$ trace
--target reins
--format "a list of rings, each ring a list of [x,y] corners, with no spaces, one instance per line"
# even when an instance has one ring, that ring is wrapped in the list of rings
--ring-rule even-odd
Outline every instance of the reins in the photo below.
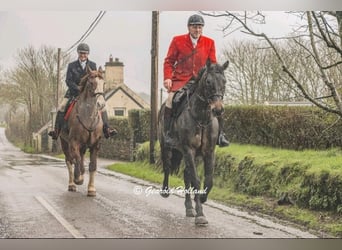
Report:
[[[100,116],[99,114],[94,118],[93,123],[89,126],[91,127],[86,126],[82,120],[81,119],[79,112],[79,107],[80,103],[78,101],[78,105],[76,107],[76,116],[79,122],[89,133],[93,132],[96,128],[100,120]],[[104,96],[104,93],[102,92],[95,92],[90,95],[92,97],[98,98],[98,96]],[[83,89],[83,90],[80,95],[83,94],[83,93],[87,87],[87,85],[92,84],[90,83],[89,82],[89,77],[91,77],[91,75],[87,75],[87,82],[86,80],[85,85]],[[96,111],[97,113],[100,111]]]

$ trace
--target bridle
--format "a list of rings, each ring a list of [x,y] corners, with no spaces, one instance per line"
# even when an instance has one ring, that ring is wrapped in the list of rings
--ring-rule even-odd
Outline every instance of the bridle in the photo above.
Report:
[[[201,123],[196,117],[193,113],[190,104],[190,99],[189,95],[187,96],[188,100],[188,107],[189,113],[191,117],[196,123],[198,126],[204,128],[210,125],[212,121],[212,119],[210,119],[211,114],[210,105],[213,102],[217,99],[223,100],[223,94],[218,92],[217,91],[209,96],[206,96],[207,91],[205,91],[205,86],[203,86],[204,91],[202,90],[202,95],[195,90],[194,96],[195,95],[196,95],[200,101],[207,105],[207,112],[208,118],[206,123]],[[208,72],[208,71],[207,67],[204,71],[199,74],[198,79],[194,84],[206,84],[202,81],[206,81]],[[220,72],[216,72],[220,74],[222,73]],[[197,90],[199,86],[196,86]],[[203,92],[204,92],[204,95],[203,96]],[[221,115],[223,114],[222,112]]]
[[[196,94],[201,101],[206,103],[209,104],[214,101],[215,101],[215,97],[221,100],[223,100],[223,94],[218,92],[215,93],[210,95],[211,96],[203,96],[196,92]],[[207,68],[204,72],[201,73],[200,78],[196,84],[200,84],[200,82],[205,81],[206,81],[208,72]],[[221,72],[217,72],[218,74],[222,74]],[[206,93],[206,91],[203,92]]]
[[[104,92],[103,91],[101,92],[96,92],[92,93],[92,97],[97,97],[102,95],[103,96],[104,96]],[[91,85],[92,87],[93,83],[88,79],[90,78],[94,78],[94,79],[99,76],[91,77],[93,76],[89,76],[87,80],[87,83],[86,83],[88,88],[90,87],[88,86]],[[88,83],[89,83],[91,84],[89,84]]]

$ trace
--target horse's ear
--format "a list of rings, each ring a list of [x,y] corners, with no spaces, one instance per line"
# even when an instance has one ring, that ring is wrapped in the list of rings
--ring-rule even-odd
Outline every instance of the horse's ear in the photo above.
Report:
[[[229,60],[227,60],[222,66],[225,71],[227,69],[229,64]]]
[[[101,65],[98,69],[98,70],[102,75],[103,71]]]
[[[90,74],[91,70],[92,71],[89,65],[88,64],[86,68],[87,70],[87,74]]]

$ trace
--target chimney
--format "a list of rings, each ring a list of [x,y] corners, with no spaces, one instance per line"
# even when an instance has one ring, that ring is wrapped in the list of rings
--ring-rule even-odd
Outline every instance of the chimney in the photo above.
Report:
[[[123,63],[119,61],[119,58],[115,58],[115,61],[113,61],[113,57],[114,56],[110,55],[109,60],[109,62],[106,62],[105,65],[105,77],[106,87],[106,91],[108,91],[116,87],[116,86],[124,83],[124,65]]]

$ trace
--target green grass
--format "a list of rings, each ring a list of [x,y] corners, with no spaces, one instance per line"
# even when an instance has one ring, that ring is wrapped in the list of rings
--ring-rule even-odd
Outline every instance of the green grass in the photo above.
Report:
[[[227,148],[217,148],[216,152],[218,153],[223,152],[232,154],[239,162],[247,156],[252,157],[257,165],[258,164],[273,163],[274,165],[287,164],[292,164],[296,163],[305,166],[309,166],[309,171],[313,172],[317,172],[323,170],[327,170],[332,173],[337,173],[342,174],[342,150],[336,148],[324,151],[307,150],[299,151],[281,149],[277,149],[269,147],[256,146],[250,145],[245,145],[233,144]]]
[[[221,180],[215,179],[213,188],[209,196],[210,199],[229,205],[238,206],[249,211],[255,211],[270,215],[293,222],[308,229],[325,232],[330,235],[338,237],[342,237],[342,219],[339,213],[316,211],[301,208],[296,205],[288,206],[281,206],[277,205],[277,198],[265,195],[261,196],[253,196],[243,193],[235,191],[232,185]],[[277,149],[266,147],[234,144],[227,148],[217,148],[216,155],[228,155],[233,156],[235,162],[239,163],[247,157],[253,158],[252,174],[255,167],[262,166],[266,166],[267,171],[276,172],[282,167],[287,166],[297,166],[289,169],[293,170],[305,168],[306,173],[319,173],[323,171],[328,172],[332,175],[342,176],[342,151],[339,149],[333,149],[325,151],[316,151],[312,150],[298,151]],[[133,162],[131,163],[125,163],[115,164],[109,167],[109,169],[149,181],[155,183],[162,184],[163,176],[160,166],[151,165],[146,162]],[[178,187],[184,185],[182,177],[182,172],[179,175],[170,177],[170,187]],[[282,188],[293,190],[300,188],[298,185],[300,176],[296,176],[287,184],[292,186],[283,186]],[[203,178],[203,171],[199,171],[201,178]]]

